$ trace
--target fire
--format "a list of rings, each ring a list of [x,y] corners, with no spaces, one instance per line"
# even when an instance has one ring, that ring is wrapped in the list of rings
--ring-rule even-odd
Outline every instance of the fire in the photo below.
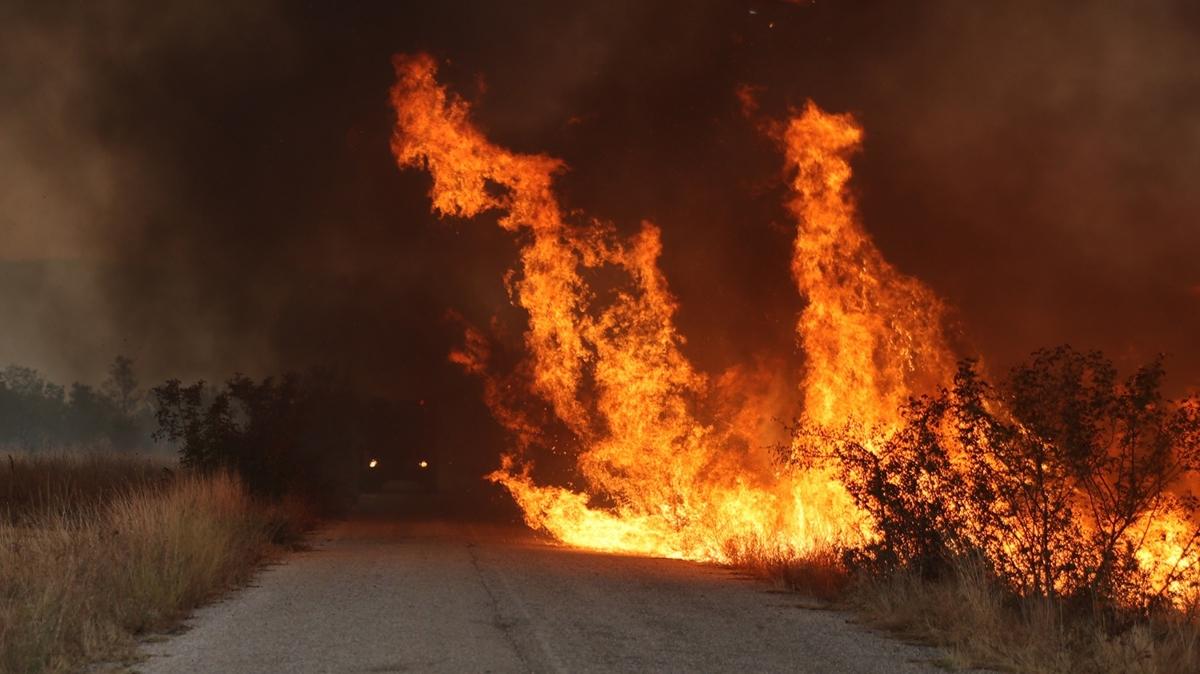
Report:
[[[551,185],[564,163],[546,156],[516,154],[489,142],[470,121],[468,106],[436,83],[434,62],[426,56],[396,58],[397,83],[391,92],[398,119],[391,145],[399,165],[424,167],[434,179],[430,196],[436,213],[470,217],[495,209],[503,229],[525,232],[520,256],[522,276],[511,285],[516,303],[528,312],[529,392],[545,400],[578,442],[577,466],[587,486],[578,491],[536,483],[524,450],[537,441],[537,427],[511,398],[512,385],[488,373],[486,338],[469,329],[466,347],[451,358],[485,379],[485,396],[499,420],[514,432],[516,448],[490,478],[508,487],[530,523],[573,546],[724,562],[749,545],[793,554],[870,535],[864,520],[840,485],[826,473],[777,474],[760,423],[775,410],[745,408],[763,400],[754,390],[729,390],[756,378],[743,372],[724,373],[715,381],[685,359],[674,320],[677,303],[657,263],[662,247],[659,229],[649,222],[627,239],[603,222],[568,223]],[[798,327],[810,359],[802,390],[818,420],[832,422],[850,411],[869,424],[890,420],[882,410],[910,393],[909,383],[926,362],[947,363],[937,329],[940,306],[920,284],[897,274],[882,258],[857,223],[854,207],[844,188],[849,176],[847,157],[862,134],[846,116],[828,115],[811,105],[790,126],[782,141],[795,177],[792,208],[800,221],[793,270],[800,288],[811,300]],[[607,302],[583,278],[584,269],[618,269],[625,282]],[[711,419],[701,419],[695,410],[712,401],[723,402]]]
[[[436,82],[436,63],[426,55],[395,57],[397,80],[390,94],[397,118],[390,146],[400,167],[421,167],[432,177],[431,204],[437,214],[471,218],[490,211],[520,243],[519,268],[506,278],[513,302],[527,313],[526,362],[508,374],[494,371],[488,337],[467,325],[464,345],[449,358],[483,380],[485,399],[496,419],[511,432],[514,444],[488,478],[507,487],[530,525],[570,545],[600,550],[729,563],[751,554],[792,557],[831,547],[855,545],[874,537],[871,520],[857,507],[829,466],[781,471],[770,447],[786,440],[771,419],[791,417],[791,404],[802,398],[805,422],[845,433],[860,429],[863,442],[897,427],[902,404],[912,396],[949,384],[956,363],[944,326],[945,305],[925,285],[888,264],[863,227],[850,191],[851,158],[861,147],[863,131],[850,115],[825,113],[811,101],[772,133],[780,145],[791,192],[787,205],[797,224],[791,268],[799,293],[808,301],[795,328],[806,361],[803,373],[783,373],[768,360],[720,373],[702,373],[685,357],[675,319],[678,304],[658,263],[663,244],[658,226],[645,221],[633,236],[622,236],[612,224],[571,214],[562,207],[552,185],[564,162],[546,155],[514,153],[489,141],[470,120],[469,106]],[[1173,568],[1196,564],[1185,522],[1165,518],[1145,525],[1150,544],[1141,562],[1153,577],[1167,578]],[[531,449],[571,450],[581,483],[573,489],[536,480]],[[543,410],[565,429],[571,442],[550,439]],[[615,288],[592,286],[596,269],[619,280]]]
[[[863,132],[850,116],[824,113],[810,100],[801,114],[790,120],[782,137],[788,165],[794,172],[790,209],[799,223],[791,269],[807,305],[796,328],[808,362],[803,383],[806,416],[827,427],[853,421],[868,427],[895,425],[898,409],[913,394],[948,382],[956,364],[942,329],[944,310],[940,300],[918,280],[898,273],[885,259],[862,228],[847,185],[852,174],[848,158],[860,148]]]

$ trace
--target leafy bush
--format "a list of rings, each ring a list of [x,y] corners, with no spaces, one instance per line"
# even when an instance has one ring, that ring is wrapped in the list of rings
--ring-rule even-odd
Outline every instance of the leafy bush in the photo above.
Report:
[[[159,427],[154,438],[178,443],[184,465],[203,471],[234,469],[255,493],[277,499],[289,494],[302,497],[326,511],[337,510],[346,505],[353,489],[358,461],[354,451],[363,428],[361,411],[365,408],[349,390],[323,375],[288,375],[256,381],[243,375],[234,376],[219,390],[201,381],[187,386],[174,379],[152,390]]]
[[[967,489],[952,458],[956,451],[945,432],[953,409],[948,395],[912,399],[902,412],[905,423],[890,436],[879,430],[866,433],[851,426],[835,430],[800,426],[796,431],[805,459],[835,459],[841,481],[860,508],[872,517],[878,537],[859,548],[847,550],[847,563],[852,568],[871,567],[872,571],[887,572],[902,568],[910,569],[927,578],[941,575],[947,564],[966,551],[962,535],[967,521]]]
[[[1200,467],[1200,402],[1195,398],[1174,402],[1163,399],[1161,359],[1147,365],[1122,382],[1104,356],[1063,347],[1036,352],[1028,363],[1019,366],[997,387],[983,380],[972,361],[962,362],[952,389],[908,402],[899,429],[886,434],[799,427],[791,460],[833,459],[850,494],[875,520],[879,538],[851,554],[851,564],[879,569],[915,571],[926,577],[937,576],[965,556],[981,555],[994,575],[1015,593],[1145,612],[1196,593],[1195,564],[1199,531],[1194,523],[1198,502],[1183,490]]]

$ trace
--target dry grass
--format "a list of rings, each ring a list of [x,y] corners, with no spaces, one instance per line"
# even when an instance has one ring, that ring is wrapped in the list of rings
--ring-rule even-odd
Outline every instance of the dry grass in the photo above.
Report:
[[[948,654],[945,664],[951,668],[980,667],[1031,673],[1106,672],[1121,673],[1178,673],[1200,671],[1200,626],[1180,615],[1164,615],[1123,630],[1111,630],[1100,617],[1067,611],[1062,605],[1042,600],[1017,600],[989,578],[981,563],[962,562],[951,577],[935,583],[907,575],[856,581],[843,600],[870,624],[942,647]]]
[[[86,510],[123,492],[133,489],[165,484],[173,475],[174,464],[163,458],[149,458],[131,454],[117,454],[98,452],[29,453],[14,452],[0,455],[0,521],[11,522],[52,511],[78,512]]]
[[[73,670],[88,662],[128,658],[134,653],[136,634],[169,627],[195,605],[245,580],[265,554],[296,533],[301,516],[295,509],[255,503],[238,480],[228,475],[197,476],[164,474],[162,467],[118,458],[61,457],[27,462],[14,458],[6,480],[0,479],[0,498],[7,493],[12,499],[0,512],[0,672],[56,672]],[[15,479],[32,479],[35,490],[15,484]]]
[[[792,551],[769,548],[756,539],[742,539],[726,546],[725,552],[732,566],[764,579],[781,584],[788,589],[804,593],[827,603],[840,599],[846,591],[850,577],[843,563],[840,549],[832,546],[818,548],[801,556]]]
[[[950,578],[935,582],[902,573],[888,577],[850,576],[838,551],[832,548],[798,557],[766,549],[741,540],[738,546],[727,551],[736,567],[821,600],[824,605],[853,611],[867,624],[908,639],[938,646],[947,653],[942,665],[949,669],[983,668],[1034,674],[1096,673],[1165,674],[1200,672],[1200,625],[1195,620],[1198,611],[1162,615],[1121,630],[1112,629],[1101,617],[1066,610],[1062,605],[1047,601],[1019,600],[989,576],[983,564],[967,559],[958,564]]]

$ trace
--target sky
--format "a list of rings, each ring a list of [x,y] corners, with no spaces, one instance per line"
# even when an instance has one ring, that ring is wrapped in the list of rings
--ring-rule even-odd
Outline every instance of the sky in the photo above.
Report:
[[[57,381],[98,381],[117,352],[133,357],[145,382],[171,377],[220,379],[237,370],[257,375],[317,365],[339,369],[370,390],[407,400],[431,397],[479,414],[476,386],[445,361],[461,332],[449,310],[481,325],[499,313],[521,330],[501,280],[515,263],[516,243],[490,221],[439,220],[429,213],[427,174],[397,169],[389,153],[391,54],[426,51],[439,60],[444,81],[474,104],[476,121],[497,144],[563,158],[562,195],[569,207],[630,232],[649,219],[663,229],[663,267],[679,303],[688,356],[711,373],[764,352],[794,351],[794,320],[803,305],[787,270],[794,227],[783,208],[782,157],[738,108],[737,88],[755,86],[764,116],[778,119],[810,98],[829,111],[853,113],[867,132],[853,182],[867,230],[892,264],[923,280],[955,309],[965,351],[1001,371],[1034,349],[1063,343],[1104,350],[1126,370],[1164,351],[1174,391],[1200,385],[1200,207],[1200,8],[1189,2],[1044,3],[746,2],[245,2],[226,9],[198,0],[123,0],[104,3],[7,2],[0,9],[0,362],[35,366]]]

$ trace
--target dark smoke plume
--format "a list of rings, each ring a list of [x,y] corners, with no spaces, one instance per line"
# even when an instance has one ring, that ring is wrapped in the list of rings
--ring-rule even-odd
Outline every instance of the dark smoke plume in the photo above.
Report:
[[[776,116],[807,99],[858,115],[868,134],[855,179],[867,225],[888,257],[957,305],[971,348],[1001,367],[1039,346],[1063,342],[1104,349],[1125,364],[1165,350],[1176,388],[1200,385],[1200,193],[1193,188],[1200,161],[1200,17],[1194,3],[934,3],[636,2],[251,3],[230,11],[200,1],[9,4],[0,10],[0,322],[0,361],[34,365],[58,379],[96,379],[117,351],[135,357],[144,380],[170,376],[219,378],[237,369],[256,375],[320,364],[346,373],[365,388],[399,398],[436,398],[474,418],[481,414],[472,385],[444,361],[458,330],[442,318],[452,308],[482,326],[497,312],[519,340],[521,316],[509,307],[501,280],[513,260],[514,244],[487,223],[435,221],[427,212],[425,176],[399,172],[388,153],[390,57],[394,52],[432,52],[455,89],[475,99],[481,123],[502,145],[561,156],[572,168],[561,180],[568,204],[629,229],[648,218],[664,229],[664,269],[682,304],[680,319],[692,357],[712,371],[764,351],[791,352],[792,324],[802,304],[788,275],[789,231],[780,204],[779,156],[739,112],[738,86],[761,86],[761,115]]]

